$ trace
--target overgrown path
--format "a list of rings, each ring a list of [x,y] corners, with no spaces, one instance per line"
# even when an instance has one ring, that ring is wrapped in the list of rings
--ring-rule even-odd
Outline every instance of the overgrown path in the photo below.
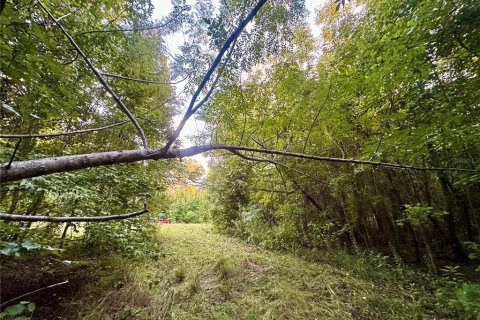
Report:
[[[162,246],[165,257],[159,263],[159,280],[155,289],[161,298],[159,302],[162,306],[160,318],[185,319],[412,319],[418,311],[412,293],[380,279],[368,279],[370,275],[355,274],[354,270],[349,270],[336,267],[326,262],[310,262],[290,254],[283,254],[269,251],[247,244],[243,241],[214,233],[208,225],[192,225],[174,224],[159,227]]]
[[[63,254],[61,260],[55,255],[33,255],[17,259],[12,258],[0,265],[2,298],[6,300],[60,281],[69,280],[68,284],[29,295],[26,299],[37,304],[31,319],[125,320],[130,319],[190,320],[199,319],[253,319],[355,319],[451,319],[458,318],[449,306],[437,300],[438,284],[436,278],[404,266],[393,267],[381,255],[369,253],[352,256],[340,251],[304,251],[296,255],[265,250],[239,239],[214,233],[209,225],[171,224],[152,228],[152,241],[143,250],[138,243],[129,245],[136,255],[126,255],[127,251],[116,251],[113,246],[107,255],[103,249],[96,255],[87,248],[72,248]]]

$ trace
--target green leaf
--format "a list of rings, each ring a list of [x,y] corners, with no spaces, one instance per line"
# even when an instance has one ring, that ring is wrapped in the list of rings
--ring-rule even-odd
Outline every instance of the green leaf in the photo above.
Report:
[[[25,310],[25,306],[21,304],[18,304],[11,306],[5,309],[5,313],[10,316],[15,316],[20,314]]]
[[[35,310],[36,306],[34,302],[30,302],[27,306],[27,310],[31,313]]]

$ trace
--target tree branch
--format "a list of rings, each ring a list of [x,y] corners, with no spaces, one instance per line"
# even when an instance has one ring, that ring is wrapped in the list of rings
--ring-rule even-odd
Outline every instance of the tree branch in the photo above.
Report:
[[[128,109],[121,100],[116,94],[93,64],[88,58],[77,44],[73,38],[62,25],[50,12],[43,4],[40,0],[36,3],[38,3],[51,19],[55,22],[77,51],[79,53],[105,89],[113,98],[117,104],[128,117],[135,126],[142,141],[144,148],[147,149],[148,145],[146,138],[142,129],[138,122],[132,113]]]
[[[0,309],[14,301],[16,301],[21,299],[25,297],[44,290],[47,289],[62,285],[67,284],[70,282],[67,280],[62,282],[61,282],[46,286],[27,293],[21,295],[14,298],[1,303],[0,305]]]
[[[82,36],[87,34],[98,33],[105,33],[126,32],[132,32],[145,31],[163,28],[164,27],[168,25],[175,20],[176,17],[174,17],[162,24],[151,26],[147,26],[136,28],[123,28],[107,30],[93,30],[81,32],[75,34],[75,37]],[[180,13],[186,10],[182,9]]]
[[[130,122],[130,120],[126,120],[119,122],[101,127],[85,129],[70,131],[55,133],[50,133],[28,134],[0,134],[0,138],[50,138],[55,137],[72,135],[88,133],[112,128],[120,126]],[[161,104],[154,107],[140,114],[145,115],[155,110],[180,96],[185,90],[185,87],[180,93],[175,96],[168,99]]]
[[[41,222],[52,222],[56,223],[73,222],[103,222],[113,220],[121,220],[130,218],[138,216],[149,212],[145,204],[143,210],[131,213],[118,215],[99,216],[91,217],[61,217],[39,216],[23,215],[11,214],[0,212],[0,219],[7,221],[18,221]]]
[[[165,149],[149,149],[135,150],[115,151],[47,158],[35,160],[19,161],[12,162],[10,169],[6,169],[4,165],[0,167],[0,178],[2,183],[55,173],[73,171],[87,168],[112,165],[115,164],[139,162],[145,160],[171,159],[189,157],[210,151],[219,150],[224,150],[232,152],[245,151],[258,153],[284,156],[302,159],[348,164],[377,166],[395,169],[401,169],[423,171],[444,171],[474,173],[479,173],[480,170],[459,168],[420,167],[395,163],[378,162],[374,161],[328,157],[266,149],[261,149],[249,147],[224,145],[220,144],[214,145],[203,145],[180,149],[175,149],[165,152]],[[266,162],[271,160],[263,158],[255,158],[255,161]],[[242,154],[243,158],[248,157]]]
[[[100,73],[106,77],[116,78],[125,80],[134,81],[142,83],[154,84],[169,85],[173,85],[178,84],[184,81],[190,77],[190,74],[183,78],[183,79],[173,82],[164,82],[152,80],[143,79],[139,78],[134,78],[121,75],[104,72]]]
[[[248,23],[252,20],[267,1],[268,0],[260,0],[257,4],[245,19],[241,21],[233,33],[229,37],[226,41],[214,60],[191,99],[189,106],[183,118],[180,122],[174,133],[164,146],[163,152],[167,152],[171,146],[177,139],[186,123],[193,113],[192,110],[194,109],[196,101],[202,91],[221,61],[223,56],[226,52],[230,46],[238,37]],[[195,111],[199,110],[195,107]]]
[[[292,194],[297,192],[298,191],[292,190],[288,190],[274,189],[256,188],[252,188],[249,190],[261,192],[275,193]]]
[[[61,136],[65,136],[79,134],[87,133],[97,131],[99,131],[123,125],[129,122],[130,122],[130,120],[126,120],[124,121],[102,127],[86,129],[71,131],[57,133],[53,133],[47,134],[48,133],[41,134],[43,133],[37,134],[0,134],[0,138],[48,138]]]
[[[12,163],[15,158],[16,152],[17,152],[22,140],[22,138],[20,138],[17,142],[14,148],[14,150],[7,165],[4,167],[8,170],[10,167]]]
[[[337,229],[341,230],[342,228],[339,223],[320,206],[315,200],[306,190],[301,187],[295,179],[291,179],[291,180],[300,192],[320,211],[325,214],[327,218],[328,218]],[[247,160],[261,162],[268,162],[275,165],[276,169],[282,178],[283,181],[283,176],[278,166],[282,166],[287,168],[292,169],[298,173],[306,175],[306,174],[298,170],[284,165],[274,160],[264,158],[260,158],[248,156],[244,155],[237,151],[229,151]]]
[[[459,34],[454,33],[453,37],[458,44],[464,49],[471,54],[476,57],[479,57],[479,54],[475,51],[470,48],[462,41],[458,35]]]
[[[311,133],[313,129],[316,124],[318,118],[321,112],[325,106],[330,96],[331,88],[332,88],[332,84],[330,84],[328,90],[327,94],[323,103],[319,108],[314,118],[310,127],[303,147],[303,152],[302,150],[303,154],[306,150]]]
[[[234,50],[236,43],[237,39],[236,38],[232,45],[231,49],[228,54],[223,64],[219,70],[209,90],[203,99],[191,110],[191,114],[193,114],[197,112],[210,97],[214,90],[222,74],[222,73],[230,59]]]
[[[278,172],[280,175],[284,184],[285,185],[286,185],[285,180],[281,171],[278,167],[278,166],[282,166],[282,167],[295,172],[299,174],[309,178],[323,184],[325,184],[325,182],[316,177],[297,169],[279,162],[273,160],[272,163],[274,163]],[[264,149],[268,149],[266,145],[262,142],[252,136],[252,140],[259,145]]]

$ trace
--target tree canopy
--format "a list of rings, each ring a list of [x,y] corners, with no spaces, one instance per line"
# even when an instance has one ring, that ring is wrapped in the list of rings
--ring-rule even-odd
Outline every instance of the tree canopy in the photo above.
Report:
[[[68,222],[60,216],[85,218],[136,211],[145,204],[155,211],[163,205],[157,200],[169,184],[168,174],[183,164],[168,161],[210,151],[213,158],[207,184],[217,202],[212,218],[221,228],[282,247],[296,241],[305,246],[324,246],[324,239],[409,254],[413,250],[416,260],[440,254],[446,245],[452,258],[465,260],[468,254],[462,241],[478,241],[479,157],[479,79],[478,4],[473,1],[327,1],[316,13],[321,32],[318,38],[313,37],[305,20],[307,13],[303,0],[221,1],[216,9],[210,1],[200,0],[192,7],[185,1],[173,1],[173,11],[160,20],[152,19],[153,5],[147,0],[122,2],[111,1],[83,4],[72,1],[21,1],[4,6],[1,17],[1,147],[1,218],[5,220],[46,221]],[[208,125],[197,146],[183,149],[178,138],[186,122],[195,114]],[[185,38],[179,54],[172,54],[164,44],[165,36],[182,31]],[[172,118],[183,102],[188,106],[178,127],[173,129]],[[176,96],[174,85],[183,81],[189,99]]]

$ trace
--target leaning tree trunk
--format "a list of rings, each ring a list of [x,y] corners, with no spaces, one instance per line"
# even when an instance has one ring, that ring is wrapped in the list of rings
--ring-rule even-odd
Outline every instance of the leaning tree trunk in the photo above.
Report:
[[[455,212],[455,205],[454,196],[449,186],[450,184],[445,174],[439,173],[438,176],[442,191],[445,198],[446,203],[448,212],[444,217],[448,228],[448,234],[452,251],[456,260],[464,262],[468,260],[468,257],[463,248],[457,234],[456,230],[455,221],[453,213]]]

